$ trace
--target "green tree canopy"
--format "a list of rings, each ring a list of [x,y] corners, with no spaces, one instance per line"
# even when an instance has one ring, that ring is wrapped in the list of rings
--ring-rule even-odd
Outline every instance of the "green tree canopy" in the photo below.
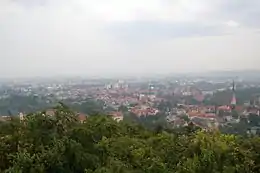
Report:
[[[227,135],[216,132],[207,132],[189,126],[181,131],[176,131],[173,129],[148,129],[137,123],[123,122],[118,122],[107,116],[92,116],[82,123],[78,120],[76,115],[65,105],[61,104],[55,108],[55,116],[48,116],[43,112],[27,115],[24,121],[17,119],[0,123],[0,135],[1,139],[0,144],[0,172],[13,173],[85,173],[151,173],[170,173],[174,172],[181,173],[246,173],[259,172],[259,150],[260,138],[244,138],[233,135]]]

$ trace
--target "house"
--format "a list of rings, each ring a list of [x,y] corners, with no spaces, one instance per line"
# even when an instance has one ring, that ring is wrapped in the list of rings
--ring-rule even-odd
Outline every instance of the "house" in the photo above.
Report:
[[[174,127],[180,127],[187,126],[188,125],[186,121],[180,118],[178,118],[171,122],[172,124],[173,122]]]
[[[55,110],[53,109],[48,109],[47,111],[46,109],[45,115],[54,116],[55,114]]]
[[[24,114],[23,113],[19,113],[19,118],[22,122],[24,119]]]
[[[140,117],[141,116],[148,116],[155,115],[160,111],[156,109],[151,107],[146,106],[142,106],[140,107],[135,107],[131,109],[131,112],[136,115]]]
[[[82,124],[85,120],[86,122],[87,117],[88,116],[82,113],[78,113],[77,116],[78,122],[79,120]]]
[[[109,114],[114,120],[118,122],[123,120],[123,113],[121,112],[116,111],[118,112],[112,112]]]
[[[7,121],[11,120],[11,116],[0,116],[0,121]]]
[[[247,134],[253,136],[259,134],[260,134],[260,127],[256,126],[255,126],[253,127],[252,127],[247,130]]]
[[[217,129],[219,125],[217,121],[213,119],[207,119],[199,117],[195,117],[191,119],[191,122],[195,124],[197,126],[201,127],[203,129]]]
[[[253,107],[254,108],[249,108],[247,109],[247,113],[248,115],[253,114],[260,116],[260,112],[259,108]]]
[[[228,122],[232,121],[233,118],[232,115],[227,115],[229,116],[225,116],[224,119],[225,120]]]
[[[190,111],[192,112],[188,112],[188,115],[190,119],[197,118],[206,119],[211,120],[215,120],[216,118],[216,114],[212,113],[206,113],[200,112]]]
[[[228,112],[231,112],[231,108],[229,106],[225,105],[218,107],[217,109],[218,113],[220,111]]]

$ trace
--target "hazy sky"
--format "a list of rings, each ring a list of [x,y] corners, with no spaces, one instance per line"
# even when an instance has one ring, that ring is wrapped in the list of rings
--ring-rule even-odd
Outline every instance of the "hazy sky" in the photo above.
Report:
[[[142,74],[151,73],[194,72],[212,70],[260,69],[260,0],[0,0],[0,77],[41,76],[46,76],[63,74],[78,75]]]

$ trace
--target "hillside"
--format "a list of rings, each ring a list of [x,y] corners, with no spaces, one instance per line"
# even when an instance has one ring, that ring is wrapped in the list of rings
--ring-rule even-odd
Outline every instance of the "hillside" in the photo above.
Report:
[[[1,123],[0,128],[1,145],[0,156],[0,168],[1,172],[15,173],[76,173],[140,173],[144,172],[149,173],[170,173],[174,172],[181,173],[246,173],[259,172],[260,168],[260,138],[243,138],[238,136],[221,134],[218,132],[208,132],[197,130],[192,126],[186,127],[179,131],[163,129],[149,130],[139,125],[128,122],[117,122],[106,116],[91,116],[83,123],[78,121],[76,115],[65,106],[61,105],[55,108],[55,115],[51,116],[47,115],[43,112],[29,115],[22,121],[15,119]]]

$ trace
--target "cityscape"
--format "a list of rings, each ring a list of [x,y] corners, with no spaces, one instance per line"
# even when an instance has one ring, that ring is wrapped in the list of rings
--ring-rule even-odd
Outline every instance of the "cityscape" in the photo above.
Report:
[[[127,120],[144,121],[153,121],[149,126],[154,128],[159,125],[175,128],[187,126],[191,123],[203,129],[211,130],[214,129],[220,129],[224,132],[235,134],[247,134],[254,135],[259,134],[260,124],[260,83],[250,80],[237,77],[230,78],[226,77],[171,77],[167,76],[165,77],[143,78],[107,79],[67,78],[57,80],[53,79],[47,79],[39,81],[8,81],[2,83],[0,90],[1,95],[0,100],[0,108],[1,116],[3,121],[11,116],[25,116],[30,113],[47,110],[47,113],[53,114],[51,108],[61,102],[69,106],[74,111],[84,120],[89,116],[97,114],[109,115],[114,119],[118,121]]]
[[[0,173],[260,173],[260,37],[260,0],[43,0],[0,0]]]

